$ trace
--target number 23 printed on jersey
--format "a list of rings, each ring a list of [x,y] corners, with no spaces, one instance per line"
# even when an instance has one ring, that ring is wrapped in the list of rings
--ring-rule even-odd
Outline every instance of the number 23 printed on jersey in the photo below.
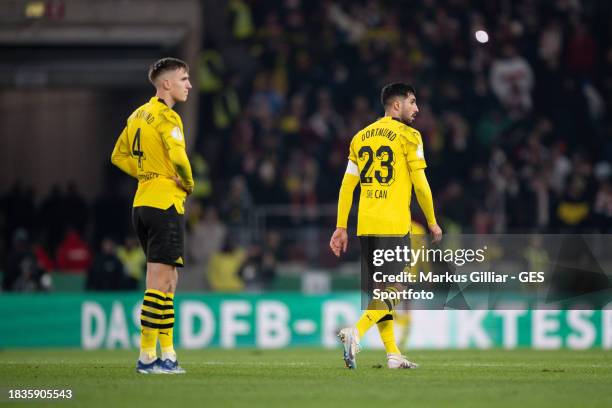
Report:
[[[394,181],[394,165],[395,163],[393,150],[390,146],[386,145],[379,146],[375,152],[371,146],[363,145],[358,152],[359,167],[361,167],[360,178],[361,184],[366,185],[372,184],[374,178],[381,186],[390,186]]]

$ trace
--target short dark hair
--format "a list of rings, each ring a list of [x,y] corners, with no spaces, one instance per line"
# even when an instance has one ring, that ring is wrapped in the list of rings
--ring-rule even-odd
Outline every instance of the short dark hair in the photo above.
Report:
[[[152,64],[149,68],[148,76],[150,81],[155,85],[155,80],[164,72],[178,69],[182,68],[186,71],[190,71],[187,63],[179,59],[170,57],[166,57],[159,60]]]
[[[386,108],[393,98],[398,97],[406,97],[410,94],[416,95],[415,90],[411,85],[405,83],[399,82],[394,82],[396,83],[391,83],[384,86],[381,92],[381,101],[382,105]]]

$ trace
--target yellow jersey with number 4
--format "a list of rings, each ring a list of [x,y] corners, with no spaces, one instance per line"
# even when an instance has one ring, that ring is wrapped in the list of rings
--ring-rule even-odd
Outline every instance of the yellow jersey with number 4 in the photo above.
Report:
[[[358,221],[357,236],[376,235],[403,236],[409,233],[411,225],[410,205],[412,188],[410,172],[426,168],[422,139],[418,131],[391,117],[385,116],[358,132],[351,141],[349,159],[358,166],[361,191],[358,212]]]
[[[127,124],[119,137],[112,154],[112,162],[132,176],[138,179],[138,186],[133,203],[133,207],[146,206],[162,209],[167,209],[174,205],[178,213],[184,214],[184,204],[187,194],[172,178],[179,177],[185,186],[192,187],[193,183],[190,165],[186,156],[183,126],[180,116],[157,97],[153,97],[148,102],[134,111],[127,120]],[[171,157],[178,157],[183,159],[178,160]]]

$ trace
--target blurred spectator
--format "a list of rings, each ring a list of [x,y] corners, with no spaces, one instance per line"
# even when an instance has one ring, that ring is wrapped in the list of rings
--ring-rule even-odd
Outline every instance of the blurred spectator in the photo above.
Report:
[[[586,180],[578,175],[573,175],[570,180],[567,191],[561,198],[556,210],[556,215],[559,227],[561,232],[578,232],[580,227],[587,227],[592,210],[590,201],[587,195],[587,189]]]
[[[75,229],[69,229],[66,234],[63,241],[60,244],[57,253],[57,266],[60,271],[72,273],[83,273],[90,267],[92,260],[92,253],[88,245]]]
[[[249,291],[259,291],[267,289],[274,279],[276,275],[276,266],[278,258],[278,253],[280,249],[281,237],[277,232],[271,231],[266,235],[264,246],[258,245],[254,245],[249,248],[247,258],[241,268],[240,276],[245,285],[245,289]]]
[[[235,176],[230,182],[229,190],[222,201],[221,210],[224,219],[228,222],[230,226],[245,225],[247,222],[253,203],[244,176]]]
[[[288,107],[286,107],[286,111],[280,119],[280,130],[287,135],[297,135],[306,122],[305,116],[306,112],[306,109],[304,97],[300,92],[291,97]],[[291,136],[290,143],[295,144],[295,136]]]
[[[232,31],[235,38],[240,39],[244,39],[249,37],[254,34],[254,29],[250,7],[248,3],[240,0],[231,0],[228,5],[228,9],[233,15],[233,27]]]
[[[234,245],[231,238],[227,238],[221,250],[212,254],[207,269],[207,275],[209,287],[215,291],[235,292],[240,291],[244,288],[244,284],[239,274],[244,262],[247,258],[247,254],[245,250]]]
[[[558,142],[553,147],[550,162],[552,172],[550,176],[550,183],[552,188],[558,195],[562,194],[565,184],[566,179],[572,170],[572,164],[568,157],[564,153],[567,147],[562,142]]]
[[[49,275],[44,273],[44,271],[39,264],[36,256],[29,241],[28,233],[22,228],[18,228],[15,232],[12,238],[12,248],[7,260],[2,286],[5,291],[25,291],[29,292],[34,291],[49,290],[51,281]]]
[[[340,133],[342,133],[343,123],[343,119],[335,110],[332,102],[332,98],[329,89],[320,89],[317,94],[317,106],[313,115],[309,118],[308,123],[311,128],[319,139],[319,143],[323,146],[328,145],[331,138]]]
[[[191,229],[187,237],[187,247],[188,259],[195,264],[195,269],[201,269],[201,267],[205,267],[210,259],[211,255],[219,251],[226,240],[227,234],[227,228],[220,221],[217,210],[212,206],[206,208],[202,213],[198,221]]]
[[[100,251],[88,271],[86,283],[86,289],[94,291],[105,291],[126,290],[135,289],[133,279],[126,275],[124,267],[117,255],[115,242],[111,239],[105,237],[102,241]]]
[[[203,201],[209,198],[212,193],[212,184],[210,180],[209,167],[207,162],[202,155],[195,153],[190,158],[190,162],[192,166],[192,170],[195,186],[195,188],[192,194],[192,198]]]
[[[531,67],[525,58],[519,56],[514,46],[507,44],[502,47],[502,51],[500,57],[493,61],[490,76],[491,88],[502,104],[514,118],[522,117],[531,111],[532,107],[532,99],[531,94],[534,84],[534,75]]]
[[[280,177],[280,172],[278,159],[275,155],[274,157],[267,157],[261,161],[258,167],[257,176],[253,182],[252,192],[256,201],[262,204],[276,204],[287,203],[287,193],[279,179]]]
[[[282,92],[281,92],[273,74],[272,73],[263,71],[258,74],[253,82],[254,90],[251,102],[251,108],[257,117],[261,119],[266,117],[269,115],[277,115],[280,111],[284,102]]]
[[[563,42],[563,30],[558,18],[552,18],[540,32],[538,53],[540,58],[546,62],[550,67],[558,67],[562,50]]]
[[[117,248],[116,253],[117,257],[123,265],[126,278],[126,283],[125,287],[134,290],[144,287],[143,277],[145,277],[146,267],[146,258],[136,237],[132,236],[128,236],[125,240],[124,245]]]

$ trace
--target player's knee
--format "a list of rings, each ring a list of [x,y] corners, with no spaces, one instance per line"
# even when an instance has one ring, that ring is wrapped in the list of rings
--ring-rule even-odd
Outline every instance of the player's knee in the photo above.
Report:
[[[173,266],[162,264],[149,263],[147,269],[147,286],[149,289],[153,289],[165,292],[174,292],[177,280],[177,274],[176,270]]]
[[[148,279],[147,280],[147,289],[152,289],[160,291],[165,293],[168,289],[168,281],[157,276],[155,276]]]

